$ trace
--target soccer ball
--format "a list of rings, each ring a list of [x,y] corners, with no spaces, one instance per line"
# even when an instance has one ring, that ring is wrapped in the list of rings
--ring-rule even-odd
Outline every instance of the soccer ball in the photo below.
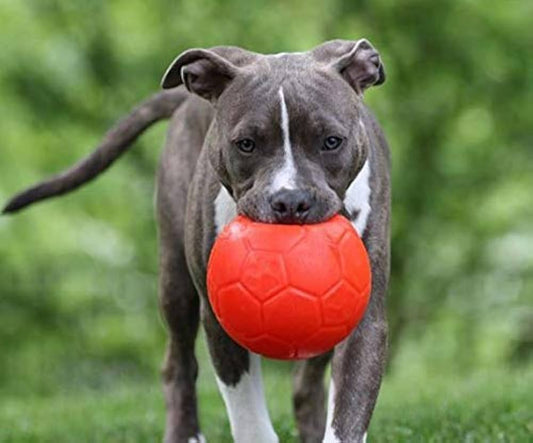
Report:
[[[242,216],[237,217],[225,227],[215,241],[208,264],[207,285],[210,304],[220,324],[233,340],[249,350],[268,357],[282,359],[300,359],[313,357],[329,350],[349,335],[362,318],[369,299],[371,284],[370,264],[364,245],[349,221],[339,214],[325,222],[311,225],[282,225],[258,223]]]

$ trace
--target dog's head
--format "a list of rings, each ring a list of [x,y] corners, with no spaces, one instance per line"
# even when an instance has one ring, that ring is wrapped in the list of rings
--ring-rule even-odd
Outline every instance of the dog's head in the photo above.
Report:
[[[272,55],[262,55],[233,47],[217,47],[209,50],[193,49],[183,53],[175,59],[165,74],[162,83],[165,89],[184,84],[189,91],[210,101],[215,109],[214,121],[206,140],[210,161],[223,184],[236,201],[238,212],[258,221],[270,223],[315,223],[323,221],[340,211],[346,190],[361,169],[367,157],[368,144],[364,126],[361,121],[363,91],[370,86],[383,83],[385,76],[379,55],[366,39],[355,41],[334,40],[321,45],[309,52]]]

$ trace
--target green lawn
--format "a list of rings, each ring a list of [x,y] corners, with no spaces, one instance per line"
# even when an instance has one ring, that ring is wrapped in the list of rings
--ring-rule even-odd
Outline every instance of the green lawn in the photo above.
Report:
[[[520,372],[491,371],[462,377],[456,380],[446,376],[410,374],[389,378],[385,381],[369,435],[370,442],[452,442],[456,441],[473,442],[522,442],[533,441],[533,370]],[[150,442],[161,441],[164,419],[163,401],[158,382],[153,383],[123,384],[115,388],[98,391],[84,389],[44,398],[3,398],[0,408],[0,442]],[[297,441],[290,409],[290,365],[268,362],[263,366],[271,415],[282,442]],[[223,406],[219,397],[210,366],[203,364],[199,382],[199,391],[203,431],[209,442],[231,442],[229,430]]]

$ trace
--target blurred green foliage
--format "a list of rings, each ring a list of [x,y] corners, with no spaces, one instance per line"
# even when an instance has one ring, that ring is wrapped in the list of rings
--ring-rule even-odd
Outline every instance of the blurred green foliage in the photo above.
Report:
[[[531,364],[533,341],[533,61],[533,1],[488,2],[460,0],[351,1],[171,0],[92,0],[4,0],[0,2],[0,114],[0,202],[22,188],[68,166],[94,148],[105,130],[120,116],[155,89],[168,63],[185,48],[231,44],[266,53],[309,49],[327,39],[367,37],[380,51],[387,70],[387,83],[366,93],[368,102],[377,115],[390,141],[393,159],[392,276],[388,302],[391,327],[391,372],[465,373],[480,368]],[[14,217],[0,217],[0,396],[103,389],[118,381],[156,380],[165,342],[164,326],[158,314],[156,228],[153,217],[153,178],[166,126],[162,123],[147,133],[119,163],[94,183],[63,199],[38,205]]]

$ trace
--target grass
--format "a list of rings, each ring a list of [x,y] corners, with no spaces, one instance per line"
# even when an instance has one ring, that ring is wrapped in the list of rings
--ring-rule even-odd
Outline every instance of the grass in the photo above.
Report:
[[[404,373],[385,380],[369,434],[369,442],[522,442],[533,441],[533,369],[508,372],[497,370],[474,374],[456,379],[446,376],[415,373]],[[164,422],[163,400],[158,381],[133,384],[125,383],[100,391],[82,389],[46,397],[4,398],[0,404],[0,442],[161,442]],[[290,365],[266,361],[264,372],[270,412],[281,442],[297,442],[290,402]],[[229,427],[210,366],[204,363],[198,383],[203,431],[209,442],[232,442]]]

